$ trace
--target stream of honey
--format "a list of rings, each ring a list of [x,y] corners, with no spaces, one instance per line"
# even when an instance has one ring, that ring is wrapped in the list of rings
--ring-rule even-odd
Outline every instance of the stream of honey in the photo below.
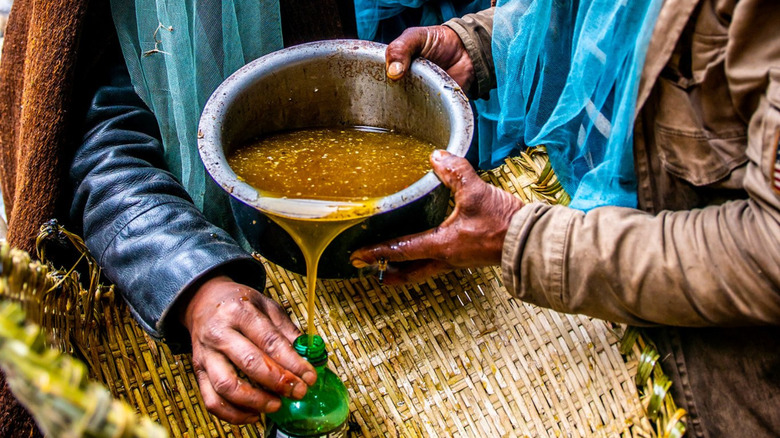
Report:
[[[425,175],[430,169],[428,158],[435,146],[412,137],[373,128],[337,129],[311,129],[286,132],[258,139],[239,148],[228,157],[228,163],[237,175],[264,195],[272,197],[337,201],[349,203],[353,208],[340,209],[337,217],[326,217],[315,219],[303,219],[286,216],[267,211],[262,211],[290,234],[303,253],[307,274],[307,334],[316,335],[314,322],[317,270],[322,253],[334,238],[347,229],[365,219],[376,200],[404,189]]]
[[[317,270],[321,255],[330,242],[343,231],[365,219],[365,217],[349,218],[331,221],[317,221],[303,220],[274,215],[268,216],[289,233],[301,250],[305,260],[307,276],[307,334],[311,336],[316,334],[314,322]]]

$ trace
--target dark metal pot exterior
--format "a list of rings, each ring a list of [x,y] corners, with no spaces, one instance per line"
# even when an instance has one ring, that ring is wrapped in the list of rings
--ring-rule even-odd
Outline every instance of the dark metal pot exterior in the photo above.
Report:
[[[471,142],[473,119],[470,107],[454,81],[436,66],[426,60],[417,60],[402,81],[390,82],[384,75],[384,45],[357,40],[332,40],[296,46],[267,55],[248,64],[225,81],[211,97],[204,110],[199,127],[199,148],[204,165],[215,181],[229,193],[235,219],[250,245],[268,260],[296,273],[305,274],[305,264],[300,250],[289,234],[260,211],[280,212],[280,206],[295,217],[324,217],[327,212],[296,205],[296,201],[266,198],[239,179],[228,165],[225,156],[251,139],[274,132],[303,128],[345,126],[374,126],[420,137],[460,156],[464,156]],[[375,214],[339,235],[326,249],[319,263],[318,273],[321,278],[344,278],[356,276],[359,272],[348,263],[351,252],[360,247],[435,227],[444,219],[448,206],[449,192],[431,172],[403,191],[380,199],[374,206]]]
[[[442,222],[446,213],[450,192],[445,186],[441,185],[425,196],[398,209],[370,217],[340,234],[326,249],[321,257],[318,267],[318,278],[348,278],[357,276],[359,272],[349,262],[350,254],[360,247],[381,242],[389,239],[423,231],[436,226]],[[233,198],[231,202],[233,213],[245,237],[259,253],[272,262],[298,274],[306,275],[306,268],[302,253],[289,234],[274,222],[254,208]]]

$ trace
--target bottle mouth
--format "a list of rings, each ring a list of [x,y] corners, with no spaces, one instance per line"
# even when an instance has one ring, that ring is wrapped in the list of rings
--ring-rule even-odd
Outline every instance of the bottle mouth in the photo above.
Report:
[[[319,335],[309,335],[305,334],[300,336],[294,341],[293,346],[297,353],[302,357],[315,366],[323,364],[327,361],[327,353],[324,341]]]

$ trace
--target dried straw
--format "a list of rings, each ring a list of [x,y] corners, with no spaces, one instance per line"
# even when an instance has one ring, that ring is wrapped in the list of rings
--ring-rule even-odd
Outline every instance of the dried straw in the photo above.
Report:
[[[87,380],[87,371],[82,363],[56,350],[46,347],[42,333],[37,326],[24,322],[24,313],[17,303],[0,301],[0,364],[6,376],[9,385],[18,399],[33,413],[39,426],[46,435],[54,437],[137,438],[162,438],[168,436],[165,430],[147,418],[138,418],[133,408],[112,398],[111,394],[101,385]]]

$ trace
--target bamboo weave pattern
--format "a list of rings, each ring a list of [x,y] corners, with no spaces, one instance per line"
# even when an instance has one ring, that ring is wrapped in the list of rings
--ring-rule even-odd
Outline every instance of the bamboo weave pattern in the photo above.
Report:
[[[315,320],[320,335],[326,340],[330,353],[330,366],[343,378],[351,396],[351,429],[353,436],[441,437],[656,436],[638,396],[635,382],[638,360],[625,360],[618,349],[619,333],[608,323],[580,316],[565,315],[528,305],[510,297],[502,286],[498,268],[454,272],[411,287],[382,287],[372,278],[319,282]],[[204,410],[188,355],[172,355],[165,345],[151,341],[131,318],[126,307],[109,289],[98,287],[94,279],[88,280],[90,288],[80,294],[68,279],[61,288],[48,293],[36,289],[35,271],[13,288],[5,288],[7,296],[23,303],[29,315],[51,329],[56,344],[87,362],[92,378],[105,384],[113,394],[163,425],[175,437],[261,436],[262,425],[237,427],[218,421]],[[567,202],[566,195],[560,190],[542,152],[535,151],[507,161],[505,165],[483,175],[484,179],[520,196],[526,202]],[[281,303],[304,331],[307,317],[304,279],[266,262],[268,273],[267,293]],[[4,261],[4,272],[15,268]]]

